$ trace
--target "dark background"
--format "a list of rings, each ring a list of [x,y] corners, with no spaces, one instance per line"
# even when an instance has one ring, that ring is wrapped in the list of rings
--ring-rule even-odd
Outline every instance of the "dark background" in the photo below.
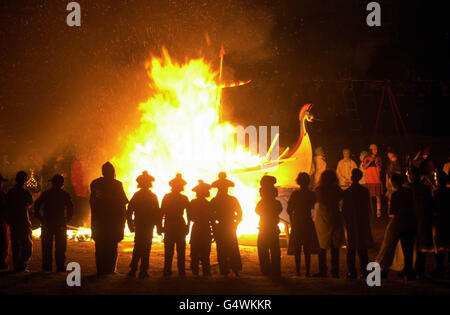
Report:
[[[279,125],[281,146],[293,146],[298,136],[298,112],[302,104],[314,103],[314,115],[323,121],[309,125],[313,146],[324,146],[331,165],[335,165],[343,146],[353,148],[355,161],[370,143],[384,79],[389,79],[415,151],[429,144],[440,164],[448,157],[449,139],[448,117],[450,85],[449,1],[380,1],[382,27],[366,26],[366,5],[371,1],[351,0],[327,1],[274,0],[208,1],[80,0],[82,16],[81,27],[67,27],[66,22],[66,5],[71,1],[10,1],[0,3],[0,69],[0,155],[7,156],[11,168],[41,165],[46,158],[66,150],[74,152],[97,168],[99,164],[119,151],[123,140],[139,121],[138,104],[151,96],[144,64],[152,55],[159,56],[163,45],[178,62],[203,56],[217,70],[221,43],[225,45],[224,79],[253,80],[249,85],[224,91],[224,118],[243,125]],[[397,136],[388,102],[384,105],[376,140],[384,151],[389,145],[406,152],[405,140]]]

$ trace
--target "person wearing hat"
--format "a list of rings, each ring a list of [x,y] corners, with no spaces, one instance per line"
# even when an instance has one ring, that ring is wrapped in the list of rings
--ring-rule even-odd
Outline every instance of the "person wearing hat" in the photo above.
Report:
[[[278,195],[278,189],[274,186],[276,183],[276,177],[266,175],[261,178],[260,184],[261,186],[259,192],[260,192],[261,200],[257,203],[255,211],[260,217],[258,239],[257,238],[258,255],[260,263],[260,269],[264,276],[281,276],[281,253],[279,243],[279,235],[280,231],[278,226],[279,220],[279,216],[282,210],[281,202],[276,199]]]
[[[204,276],[211,276],[210,258],[212,235],[212,228],[213,220],[210,203],[207,199],[210,195],[211,186],[200,179],[197,186],[192,189],[196,194],[196,198],[190,201],[190,205],[187,211],[188,223],[193,222],[190,239],[191,253],[191,270],[196,277],[199,273],[199,262],[201,261]]]
[[[8,269],[8,263],[9,237],[9,227],[6,220],[6,204],[5,195],[3,191],[3,184],[8,181],[0,173],[0,270]]]
[[[10,189],[6,195],[6,214],[7,222],[10,228],[10,233],[14,271],[19,272],[27,271],[27,263],[32,253],[32,233],[31,224],[29,216],[29,209],[33,202],[30,192],[24,188],[25,183],[27,180],[27,174],[23,171],[19,171],[16,175],[16,183],[14,187]]]
[[[356,164],[350,157],[350,153],[351,153],[349,149],[344,149],[343,152],[343,157],[344,158],[339,161],[337,166],[336,173],[338,177],[340,187],[345,190],[345,189],[349,188],[352,182],[351,179],[351,173],[354,168],[358,168]]]
[[[130,265],[131,270],[128,274],[129,277],[136,277],[139,260],[141,262],[139,278],[145,278],[149,276],[147,271],[149,267],[149,261],[155,225],[160,231],[161,221],[161,215],[157,196],[150,190],[155,180],[153,176],[149,175],[145,170],[136,180],[140,189],[134,194],[129,203],[126,215],[127,223],[130,231],[135,233],[135,243],[133,251],[132,258]]]
[[[372,212],[375,213],[378,218],[381,217],[381,196],[383,193],[383,186],[380,174],[382,165],[382,161],[378,153],[378,149],[375,144],[371,144],[369,148],[370,148],[370,154],[364,159],[363,163],[363,167],[365,170],[365,174],[366,186],[369,190],[372,199],[374,196],[376,199],[376,212],[375,207],[371,201]]]
[[[41,223],[42,261],[42,268],[44,272],[52,272],[52,260],[53,238],[55,245],[55,259],[58,272],[65,272],[65,257],[67,238],[67,229],[66,224],[73,218],[73,206],[71,196],[65,191],[62,188],[64,184],[64,179],[62,175],[56,174],[51,178],[52,187],[48,190],[44,191],[36,201],[34,207],[35,217],[39,219]]]
[[[172,261],[174,254],[174,248],[176,244],[177,256],[177,264],[179,276],[185,276],[185,258],[186,236],[189,232],[189,228],[184,218],[184,214],[189,205],[189,199],[183,194],[184,188],[187,183],[182,177],[182,174],[178,173],[175,178],[169,182],[172,191],[164,196],[161,205],[161,213],[163,224],[162,229],[164,233],[164,248],[165,252],[164,267],[164,275],[169,277],[172,273]]]
[[[92,237],[95,242],[95,252],[97,271],[98,275],[114,274],[116,269],[118,243],[123,239],[124,235],[126,207],[128,199],[124,191],[122,183],[115,179],[115,170],[113,166],[110,162],[106,162],[102,167],[102,177],[93,180],[90,185],[91,194],[90,196]]]
[[[312,177],[311,188],[313,189],[317,187],[319,183],[320,177],[322,173],[327,167],[327,165],[324,151],[322,147],[317,147],[315,150],[315,154],[312,165],[312,169],[310,173]]]
[[[211,201],[211,206],[215,223],[213,230],[216,243],[218,261],[221,275],[227,276],[231,269],[237,277],[242,269],[242,265],[236,233],[237,226],[242,220],[242,210],[238,199],[233,196],[229,195],[228,191],[230,187],[234,187],[234,183],[226,178],[227,176],[225,172],[220,172],[218,176],[220,178],[212,183],[212,187],[218,189],[218,193]]]

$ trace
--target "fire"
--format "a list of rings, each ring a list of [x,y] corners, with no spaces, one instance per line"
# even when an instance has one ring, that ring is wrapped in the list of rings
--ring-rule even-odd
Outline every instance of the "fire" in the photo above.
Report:
[[[245,178],[233,176],[231,171],[260,165],[264,160],[261,156],[253,154],[243,146],[236,142],[235,127],[231,123],[220,121],[220,100],[221,86],[218,80],[218,74],[202,59],[189,60],[184,64],[176,64],[165,49],[161,58],[154,57],[146,66],[154,95],[138,107],[142,114],[139,127],[127,139],[123,151],[111,161],[116,167],[117,176],[123,183],[129,197],[137,190],[135,179],[145,169],[156,178],[153,190],[161,201],[164,195],[170,191],[168,183],[179,171],[188,183],[185,192],[190,198],[195,197],[191,190],[201,178],[207,182],[215,180],[219,171],[227,171],[229,179],[233,180],[236,185],[232,192],[239,200],[243,209],[243,220],[238,229],[238,235],[250,235],[257,234],[258,218],[254,211],[258,196],[258,182],[253,179],[246,182]]]

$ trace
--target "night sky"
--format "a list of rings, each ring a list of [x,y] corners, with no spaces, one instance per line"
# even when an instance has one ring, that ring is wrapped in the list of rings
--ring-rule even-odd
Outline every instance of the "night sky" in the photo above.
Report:
[[[449,1],[380,1],[382,12],[382,27],[366,26],[366,4],[371,1],[351,0],[327,1],[274,0],[206,1],[80,0],[82,15],[80,28],[66,26],[66,6],[69,1],[23,1],[9,0],[0,3],[0,65],[3,73],[0,79],[0,155],[5,154],[18,165],[40,164],[46,158],[69,147],[96,162],[110,157],[139,120],[138,104],[151,96],[144,64],[152,55],[159,56],[163,46],[167,48],[171,56],[179,62],[192,58],[203,57],[218,69],[220,44],[225,45],[224,79],[253,80],[249,85],[224,91],[225,119],[244,125],[279,125],[281,146],[291,146],[297,139],[298,127],[297,112],[304,103],[315,103],[314,114],[324,121],[310,125],[313,144],[333,148],[351,136],[348,103],[356,102],[361,128],[359,140],[349,146],[367,142],[372,132],[382,84],[370,80],[390,80],[409,133],[415,138],[449,139],[448,116],[450,86]],[[389,106],[386,102],[378,134],[387,138],[396,134]]]

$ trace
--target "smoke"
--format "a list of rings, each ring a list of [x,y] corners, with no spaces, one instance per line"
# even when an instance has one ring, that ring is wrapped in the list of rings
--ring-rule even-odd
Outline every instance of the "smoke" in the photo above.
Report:
[[[82,161],[90,179],[100,174],[100,166],[105,161],[120,153],[126,138],[138,126],[140,117],[138,106],[150,97],[152,93],[144,64],[153,56],[160,56],[161,48],[166,47],[172,58],[181,63],[192,58],[204,58],[215,69],[219,69],[219,53],[222,43],[226,51],[223,73],[224,80],[253,80],[247,87],[227,90],[224,94],[224,117],[243,124],[262,125],[281,125],[281,141],[295,141],[298,127],[296,112],[302,104],[303,96],[297,97],[301,80],[312,78],[338,78],[350,59],[357,74],[369,68],[379,40],[362,41],[357,47],[350,40],[354,25],[344,23],[350,19],[335,12],[347,12],[349,7],[341,8],[342,4],[327,4],[326,8],[314,1],[286,1],[281,8],[278,1],[236,1],[232,0],[214,1],[183,0],[178,1],[142,0],[115,1],[103,0],[79,0],[82,12],[81,27],[67,27],[65,3],[58,1],[45,1],[22,4],[18,1],[2,5],[0,24],[1,36],[0,66],[3,71],[0,80],[0,155],[8,155],[10,172],[29,167],[38,168],[48,159],[70,151]],[[0,172],[4,172],[6,163],[1,163]],[[283,129],[283,122],[289,128]]]
[[[91,1],[79,1],[82,11],[81,27],[68,27],[65,23],[66,12],[64,3],[47,1],[34,4],[4,6],[6,18],[1,21],[2,38],[1,66],[4,74],[0,80],[2,91],[0,98],[0,155],[7,155],[10,164],[2,163],[11,172],[32,167],[39,168],[47,159],[70,152],[83,161],[90,178],[98,175],[101,163],[119,153],[127,135],[136,128],[140,117],[138,105],[152,95],[144,65],[151,55],[160,55],[161,47],[166,47],[171,55],[180,62],[192,58],[202,57],[218,68],[220,46],[223,42],[228,55],[234,56],[236,62],[259,61],[269,58],[272,53],[268,45],[274,21],[270,8],[238,1],[146,1],[142,0],[113,2],[105,0]],[[223,77],[234,80],[234,68],[225,66]]]

